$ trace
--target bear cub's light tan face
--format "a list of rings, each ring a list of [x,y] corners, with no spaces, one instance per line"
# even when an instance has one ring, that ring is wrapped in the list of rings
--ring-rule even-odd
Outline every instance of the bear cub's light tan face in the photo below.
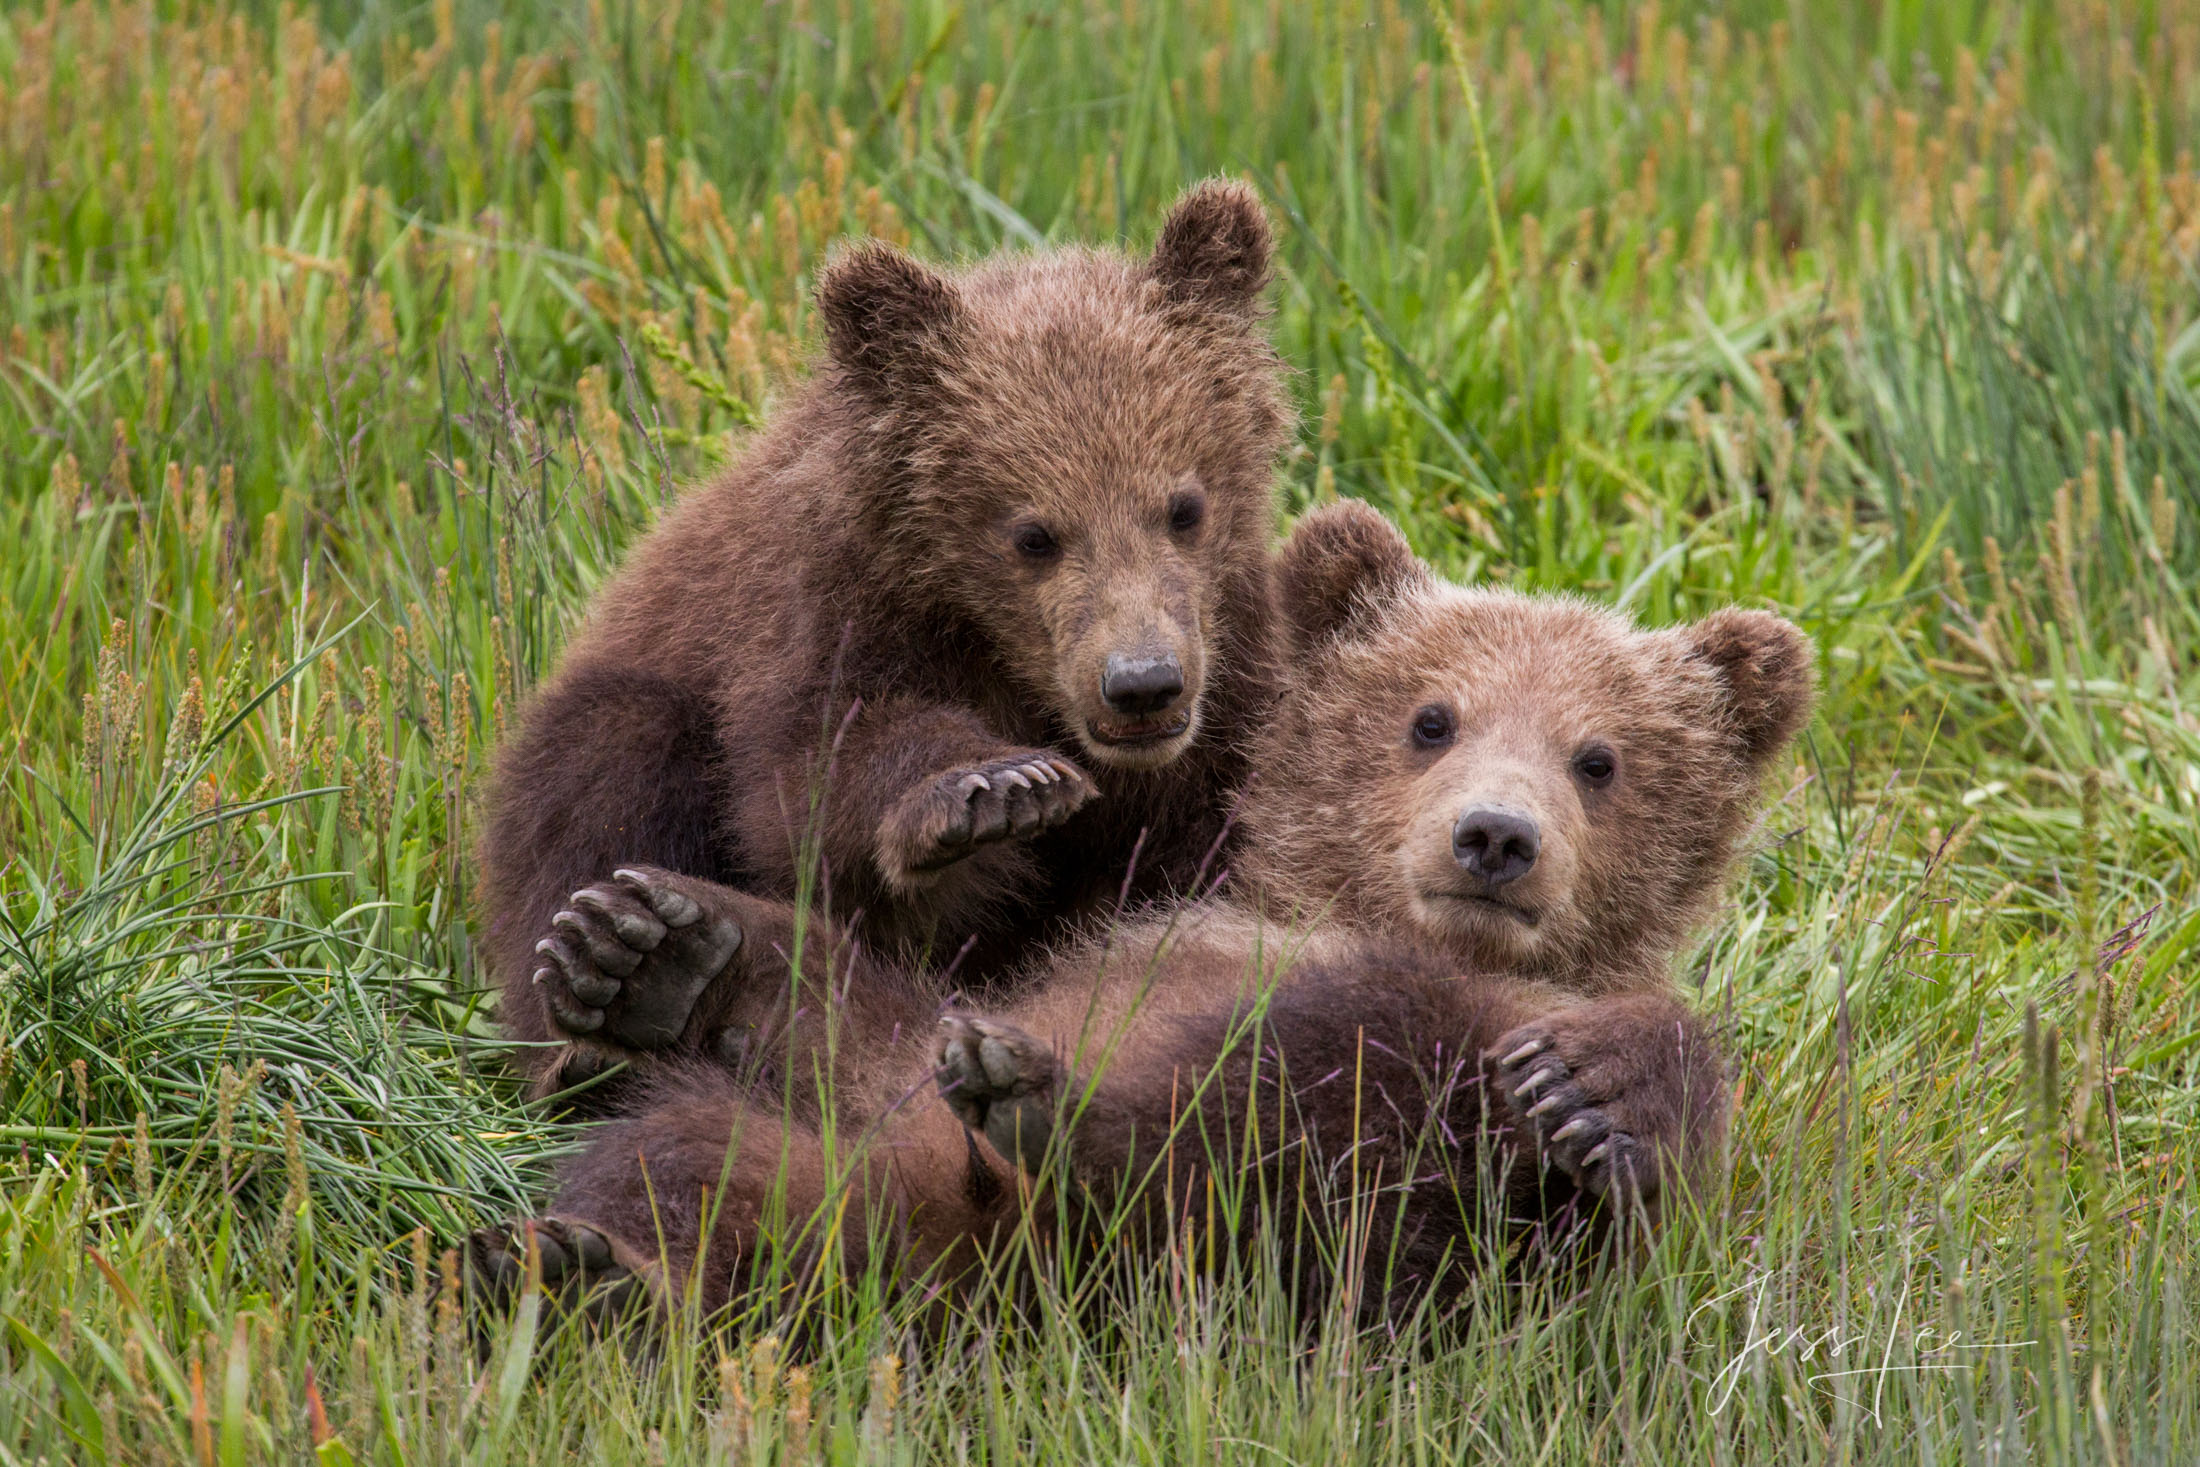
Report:
[[[1808,645],[1794,626],[1766,612],[1724,610],[1692,626],[1640,632],[1623,617],[1576,599],[1457,587],[1434,578],[1370,510],[1339,505],[1305,520],[1283,552],[1281,601],[1298,637],[1285,709],[1253,754],[1261,776],[1246,810],[1255,883],[1308,916],[1321,911],[1367,926],[1414,933],[1473,963],[1597,986],[1630,982],[1659,967],[1715,894],[1757,801],[1764,772],[1809,712],[1813,677]]]
[[[1416,680],[1398,682],[1390,697],[1395,749],[1384,793],[1397,821],[1390,876],[1414,926],[1498,965],[1531,966],[1550,949],[1579,949],[1592,930],[1596,889],[1619,872],[1590,868],[1600,839],[1608,842],[1634,822],[1659,818],[1637,786],[1666,786],[1664,762],[1676,731],[1646,701],[1637,662],[1662,650],[1581,604],[1433,586],[1413,594],[1366,654],[1407,669],[1412,648],[1443,649]],[[1640,859],[1661,843],[1631,834],[1623,844]],[[1666,808],[1680,791],[1660,789]]]

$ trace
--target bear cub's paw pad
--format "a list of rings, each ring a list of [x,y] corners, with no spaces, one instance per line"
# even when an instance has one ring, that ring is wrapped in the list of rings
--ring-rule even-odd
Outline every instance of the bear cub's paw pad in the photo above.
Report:
[[[1617,1126],[1608,1110],[1591,1102],[1548,1030],[1532,1024],[1512,1031],[1494,1047],[1501,1101],[1516,1126],[1535,1137],[1542,1159],[1596,1196],[1646,1197],[1656,1190],[1657,1174],[1638,1138]]]
[[[1038,1170],[1052,1132],[1057,1066],[1051,1048],[1021,1029],[974,1016],[951,1014],[943,1016],[935,1052],[935,1078],[943,1098],[963,1124],[984,1134],[997,1152],[1026,1170]]]
[[[1038,750],[1026,750],[972,767],[953,769],[931,776],[905,795],[886,819],[881,830],[881,855],[890,875],[920,876],[941,870],[994,842],[1026,837],[1064,823],[1097,793],[1088,775],[1066,758]]]
[[[578,1311],[594,1321],[607,1323],[623,1315],[644,1292],[640,1278],[616,1259],[610,1238],[595,1228],[570,1219],[540,1218],[476,1230],[468,1238],[462,1254],[463,1284],[470,1310],[476,1314],[505,1312],[521,1296],[527,1280],[530,1233],[540,1257],[542,1290],[560,1312]]]
[[[568,1037],[606,1041],[643,1050],[665,1047],[681,1037],[701,993],[724,969],[744,940],[739,922],[716,910],[710,885],[652,866],[616,870],[613,879],[576,890],[552,920],[552,933],[535,946],[541,965],[533,976],[559,1029]]]

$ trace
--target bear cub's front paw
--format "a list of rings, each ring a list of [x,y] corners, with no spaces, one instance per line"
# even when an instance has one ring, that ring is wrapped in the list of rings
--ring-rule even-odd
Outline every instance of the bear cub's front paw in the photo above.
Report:
[[[1052,1131],[1058,1067],[1050,1047],[1016,1027],[981,1018],[950,1013],[942,1017],[935,1053],[935,1078],[943,1098],[965,1126],[984,1135],[999,1154],[1028,1173],[1040,1170]]]
[[[1090,777],[1067,758],[1040,750],[1024,750],[971,767],[953,769],[930,776],[902,797],[880,827],[880,860],[888,878],[896,880],[918,879],[957,863],[987,844],[1026,837],[1065,822],[1097,794]]]
[[[718,891],[709,883],[652,867],[618,869],[612,880],[577,890],[552,921],[553,933],[535,946],[542,965],[533,976],[560,1031],[568,1038],[613,1043],[639,1050],[659,1049],[679,1040],[704,989],[726,969],[744,939],[740,923],[718,909]]]
[[[1691,1020],[1661,1005],[1647,1009],[1624,1000],[1567,1009],[1514,1028],[1491,1049],[1501,1110],[1517,1128],[1534,1139],[1541,1159],[1593,1194],[1631,1203],[1653,1203],[1701,1154],[1704,1142],[1724,1125],[1723,1095],[1714,1054]]]

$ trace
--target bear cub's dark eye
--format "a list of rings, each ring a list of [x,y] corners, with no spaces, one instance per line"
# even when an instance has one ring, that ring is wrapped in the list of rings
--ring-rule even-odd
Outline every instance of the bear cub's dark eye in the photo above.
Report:
[[[1203,523],[1206,512],[1206,502],[1204,496],[1194,491],[1173,495],[1169,505],[1169,527],[1172,533],[1185,534],[1197,529]]]
[[[1616,774],[1617,764],[1616,757],[1611,750],[1602,746],[1591,746],[1577,754],[1574,761],[1574,773],[1586,784],[1594,788],[1600,788],[1609,784]]]
[[[1027,522],[1016,527],[1012,533],[1012,540],[1018,552],[1028,558],[1036,560],[1050,559],[1058,553],[1059,545],[1053,534],[1043,525]]]
[[[1426,749],[1446,746],[1452,741],[1455,731],[1455,718],[1450,710],[1439,705],[1429,705],[1419,710],[1414,716],[1411,727],[1412,738],[1417,746]]]

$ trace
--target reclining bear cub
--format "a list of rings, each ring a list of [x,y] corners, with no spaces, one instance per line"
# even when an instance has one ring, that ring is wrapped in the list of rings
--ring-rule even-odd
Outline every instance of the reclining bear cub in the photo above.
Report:
[[[1796,627],[1764,611],[1722,610],[1693,625],[1649,632],[1581,601],[1455,587],[1436,579],[1372,510],[1341,504],[1301,520],[1275,567],[1290,668],[1279,710],[1255,740],[1236,895],[1152,914],[1047,958],[1017,1000],[980,1012],[949,1008],[853,947],[773,999],[710,999],[765,1073],[668,1073],[642,1108],[597,1130],[534,1228],[549,1283],[722,1304],[744,1297],[751,1262],[768,1243],[814,1248],[817,1216],[838,1216],[840,1266],[877,1261],[897,1275],[956,1286],[1029,1219],[1048,1238],[1065,1207],[1135,1221],[1117,1235],[1132,1250],[1221,1222],[1205,1201],[1208,1177],[1336,1219],[1351,1200],[1307,1181],[1350,1176],[1382,1190],[1383,1206],[1361,1209],[1362,1241],[1383,1266],[1362,1307],[1382,1310],[1440,1287],[1521,1227],[1624,1208],[1656,1220],[1717,1153],[1728,1106],[1717,1046],[1669,983],[1675,950],[1719,894],[1768,772],[1810,711],[1814,659]],[[518,1278],[519,1233],[496,1229],[473,1240],[472,1265],[492,1286]],[[1297,1272],[1311,1301],[1329,1286],[1330,1265],[1309,1246]],[[727,974],[727,993],[754,994],[754,974]]]

